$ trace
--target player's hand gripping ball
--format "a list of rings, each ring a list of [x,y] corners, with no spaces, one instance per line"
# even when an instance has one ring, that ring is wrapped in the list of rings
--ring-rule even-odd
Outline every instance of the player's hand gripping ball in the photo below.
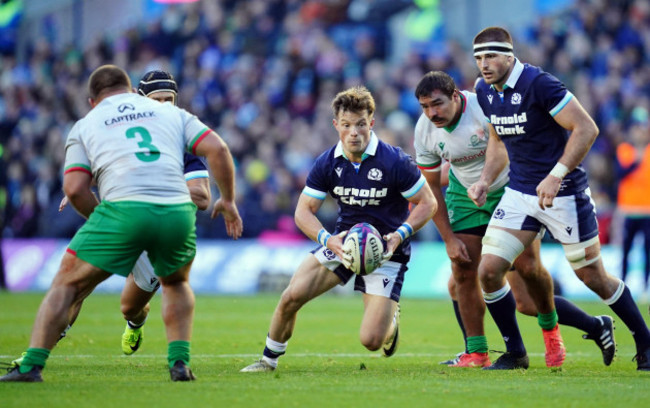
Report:
[[[344,266],[358,275],[366,275],[371,273],[383,263],[384,246],[381,235],[375,227],[368,223],[357,223],[348,232],[344,240],[343,245],[344,258],[343,261]]]

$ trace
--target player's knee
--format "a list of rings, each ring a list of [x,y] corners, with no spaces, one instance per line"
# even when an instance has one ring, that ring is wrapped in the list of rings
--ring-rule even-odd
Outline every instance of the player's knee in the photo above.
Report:
[[[456,283],[452,275],[448,281],[448,291],[452,299],[456,300]]]
[[[503,280],[503,277],[507,271],[502,268],[497,264],[487,262],[481,265],[479,269],[479,279],[482,287],[487,288],[491,287],[495,285],[500,285]]]
[[[608,276],[606,272],[600,269],[596,264],[592,263],[575,271],[576,275],[586,286],[593,290],[596,290],[602,286],[606,285]]]
[[[541,272],[539,265],[532,261],[530,262],[523,262],[516,264],[516,270],[518,274],[525,280],[532,279],[538,276]]]
[[[308,300],[307,296],[289,285],[282,293],[278,307],[281,310],[285,313],[294,313],[298,311]]]
[[[134,304],[128,303],[122,303],[120,306],[122,314],[126,320],[131,320],[137,317],[143,313],[147,315],[150,310],[150,306],[148,302],[144,307],[140,307]]]
[[[375,351],[382,347],[384,342],[384,338],[376,333],[361,333],[360,339],[361,343],[364,347],[370,351]]]
[[[453,278],[457,285],[464,286],[468,284],[475,282],[477,275],[477,271],[471,269],[461,268],[454,268]]]

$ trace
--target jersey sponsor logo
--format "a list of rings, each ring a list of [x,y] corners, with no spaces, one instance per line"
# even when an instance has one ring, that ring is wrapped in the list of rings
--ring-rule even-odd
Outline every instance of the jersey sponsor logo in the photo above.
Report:
[[[127,110],[135,111],[135,106],[129,103],[125,103],[120,105],[119,105],[117,109],[119,113],[122,113]]]
[[[333,191],[333,193],[340,197],[341,202],[348,205],[357,205],[362,207],[367,206],[378,206],[381,202],[380,198],[386,197],[388,192],[388,188],[378,189],[375,188],[367,189],[350,188],[342,186],[336,186]]]
[[[154,111],[144,112],[134,113],[123,115],[108,119],[104,122],[106,126],[116,125],[121,123],[134,121],[155,116]]]
[[[475,134],[470,137],[469,147],[476,147],[481,141],[478,135]]]
[[[511,98],[511,104],[516,105],[520,105],[522,100],[522,96],[518,93],[514,93]]]
[[[497,209],[496,209],[493,215],[493,218],[498,219],[503,219],[505,216],[505,212],[503,209],[499,208]]]
[[[372,168],[368,173],[368,176],[367,176],[369,180],[378,181],[380,181],[381,180],[383,175],[382,171],[376,168]]]
[[[342,169],[341,167],[337,167],[336,169],[335,167],[335,171],[338,177],[340,178],[342,173]]]
[[[497,134],[502,135],[517,135],[526,134],[523,124],[527,123],[526,111],[518,115],[514,114],[509,116],[499,116],[492,114],[490,118],[490,121],[494,127]],[[504,125],[516,125],[514,126],[502,126]]]
[[[444,153],[442,157],[453,163],[457,163],[469,161],[485,156],[486,152],[485,148],[478,153],[473,155],[471,155],[453,158],[446,157]]]

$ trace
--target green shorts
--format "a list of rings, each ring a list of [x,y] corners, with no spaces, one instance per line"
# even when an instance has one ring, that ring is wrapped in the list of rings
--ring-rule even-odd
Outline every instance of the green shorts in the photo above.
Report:
[[[467,190],[457,179],[450,170],[449,173],[449,186],[446,192],[445,202],[448,210],[450,224],[453,232],[456,232],[483,226],[488,224],[492,215],[505,191],[505,186],[488,194],[486,202],[482,207],[477,207],[467,195]]]
[[[77,232],[68,246],[68,251],[87,262],[110,273],[126,276],[131,272],[136,261],[142,252],[146,250],[157,276],[164,277],[173,273],[193,259],[196,252],[196,206],[192,203],[169,205],[125,201],[117,202],[102,201],[95,209],[87,221]]]

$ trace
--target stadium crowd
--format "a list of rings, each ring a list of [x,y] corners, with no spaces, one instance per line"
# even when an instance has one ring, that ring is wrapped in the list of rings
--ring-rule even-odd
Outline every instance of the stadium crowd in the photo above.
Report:
[[[372,14],[350,7],[351,1],[250,0],[246,1],[204,1],[188,5],[167,7],[158,20],[99,39],[85,49],[55,46],[53,38],[41,38],[30,44],[26,60],[20,62],[12,51],[0,55],[0,185],[6,186],[6,197],[0,197],[4,219],[3,237],[71,237],[83,220],[69,208],[59,214],[65,138],[73,123],[88,111],[86,80],[91,71],[102,64],[111,63],[126,68],[134,83],[148,70],[161,69],[173,72],[180,86],[179,105],[193,113],[218,132],[230,146],[237,165],[238,201],[244,224],[244,237],[257,237],[267,233],[298,234],[292,220],[296,201],[315,156],[336,140],[329,103],[338,91],[359,83],[371,90],[377,101],[376,132],[384,140],[401,146],[412,153],[413,129],[421,109],[412,93],[418,80],[429,70],[446,70],[464,90],[472,88],[478,73],[468,45],[452,41],[411,41],[400,58],[392,58],[396,33],[389,28],[389,19],[416,6],[404,1],[385,2]],[[650,132],[648,113],[650,108],[650,2],[636,0],[577,0],[569,9],[544,17],[526,30],[515,31],[515,50],[522,61],[543,67],[565,83],[597,122],[601,133],[586,161],[592,192],[599,210],[602,243],[609,241],[609,225],[615,208],[617,180],[614,166],[615,146],[628,139],[628,129],[637,125]],[[225,238],[225,230],[207,223],[208,213],[198,215],[197,236],[204,238]],[[332,222],[336,216],[335,208],[325,206],[322,211]]]

